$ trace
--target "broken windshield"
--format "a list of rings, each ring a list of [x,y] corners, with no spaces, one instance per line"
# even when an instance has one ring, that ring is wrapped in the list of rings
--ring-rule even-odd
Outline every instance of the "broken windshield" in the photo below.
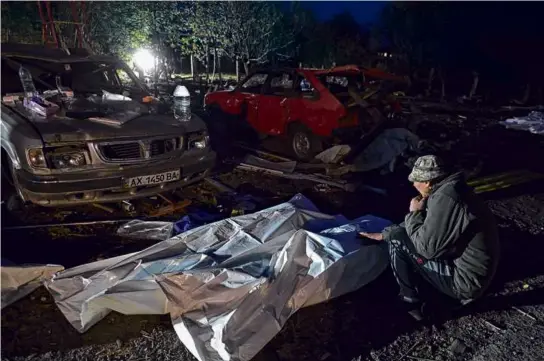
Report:
[[[19,93],[23,91],[18,75],[18,67],[23,66],[29,70],[34,80],[37,91],[41,92],[49,90],[57,89],[57,79],[60,79],[60,85],[69,88],[78,94],[100,93],[104,90],[115,93],[137,91],[141,92],[142,88],[134,75],[120,63],[107,63],[90,61],[66,63],[49,62],[41,60],[14,57],[9,59],[2,59],[2,93]]]
[[[334,94],[347,93],[348,89],[350,86],[355,88],[360,91],[363,87],[365,79],[362,74],[336,75],[322,75],[317,78]]]

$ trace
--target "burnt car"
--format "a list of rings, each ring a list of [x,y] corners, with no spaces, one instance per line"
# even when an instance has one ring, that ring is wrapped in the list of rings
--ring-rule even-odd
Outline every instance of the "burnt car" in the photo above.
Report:
[[[3,182],[9,183],[23,201],[45,206],[61,206],[102,202],[114,202],[148,196],[174,189],[202,179],[214,165],[216,156],[209,146],[207,128],[200,118],[185,108],[176,115],[172,103],[155,97],[123,61],[115,57],[92,55],[81,50],[70,52],[31,45],[2,44],[2,74],[1,137]],[[33,90],[31,95],[26,88],[29,83]],[[40,109],[47,109],[43,115]]]
[[[324,69],[260,69],[253,72],[241,82],[234,90],[213,92],[206,95],[205,105],[212,119],[234,119],[248,125],[261,136],[288,136],[291,151],[298,159],[308,160],[328,145],[340,142],[352,142],[373,131],[377,126],[388,118],[388,113],[401,112],[401,106],[392,95],[395,88],[388,85],[405,83],[404,78],[376,69],[368,69],[353,65]]]

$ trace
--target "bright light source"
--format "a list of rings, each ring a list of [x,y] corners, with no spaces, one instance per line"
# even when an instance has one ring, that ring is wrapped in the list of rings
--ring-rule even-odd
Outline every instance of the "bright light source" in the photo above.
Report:
[[[146,72],[152,70],[155,64],[155,58],[149,50],[145,49],[140,49],[134,54],[133,58],[133,62],[139,67]]]

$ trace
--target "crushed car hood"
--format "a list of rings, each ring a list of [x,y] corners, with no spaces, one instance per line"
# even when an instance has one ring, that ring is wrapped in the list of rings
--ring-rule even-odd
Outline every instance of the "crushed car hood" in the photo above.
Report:
[[[144,137],[167,135],[180,135],[191,132],[201,131],[206,129],[205,123],[197,116],[193,114],[191,120],[184,122],[176,120],[172,114],[161,115],[157,114],[146,114],[133,119],[118,127],[108,125],[94,122],[86,119],[77,119],[62,117],[55,117],[48,119],[30,119],[40,133],[45,143],[50,144],[83,141],[89,141],[126,138],[129,139]]]

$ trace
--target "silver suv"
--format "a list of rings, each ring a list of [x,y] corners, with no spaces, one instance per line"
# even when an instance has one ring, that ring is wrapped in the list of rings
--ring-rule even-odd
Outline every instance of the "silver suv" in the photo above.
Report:
[[[215,164],[215,154],[210,148],[206,126],[200,118],[190,112],[181,119],[173,115],[172,107],[162,100],[156,99],[125,63],[116,58],[96,55],[68,53],[59,49],[48,49],[40,46],[3,44],[1,56],[2,65],[1,90],[2,94],[1,125],[2,175],[24,201],[46,206],[56,206],[100,202],[113,202],[147,196],[174,189],[202,179]],[[58,110],[48,116],[38,114],[29,108],[21,80],[21,69],[31,74],[38,98],[46,100]],[[115,117],[125,119],[116,124],[108,123]]]

